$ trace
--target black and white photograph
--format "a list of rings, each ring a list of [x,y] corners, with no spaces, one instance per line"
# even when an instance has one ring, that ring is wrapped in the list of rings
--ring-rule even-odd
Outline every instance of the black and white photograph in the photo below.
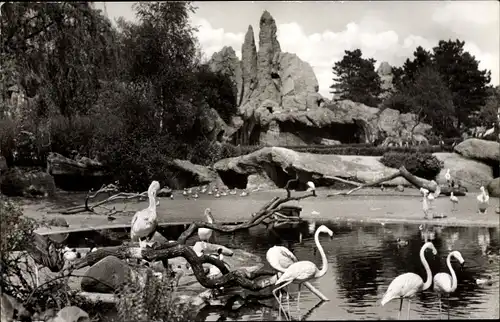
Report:
[[[500,2],[495,0],[443,1],[350,1],[270,1],[0,2],[0,276],[1,322],[101,322],[431,320],[500,319]]]

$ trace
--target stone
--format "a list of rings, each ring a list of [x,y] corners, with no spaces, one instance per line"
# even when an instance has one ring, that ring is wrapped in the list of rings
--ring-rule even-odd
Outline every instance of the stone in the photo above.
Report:
[[[56,188],[54,179],[50,174],[36,170],[26,170],[18,168],[11,168],[1,174],[0,185],[0,189],[4,195],[9,196],[40,197],[54,197]]]
[[[11,322],[16,321],[23,321],[31,315],[29,313],[20,302],[13,297],[3,292],[0,295],[0,309],[1,321]]]
[[[278,147],[266,147],[249,154],[237,157],[224,159],[219,161],[214,164],[214,168],[220,173],[228,171],[233,171],[239,174],[249,176],[255,174],[260,174],[263,169],[267,176],[279,187],[283,187],[288,180],[295,177],[295,173],[299,173],[299,180],[305,190],[307,180],[314,180],[319,187],[319,181],[323,185],[329,185],[337,182],[332,179],[328,179],[328,177],[338,177],[353,181],[365,183],[374,181],[386,176],[392,175],[399,170],[391,168],[385,166],[379,162],[380,157],[366,156],[352,156],[326,155],[297,152],[289,149]],[[399,185],[410,186],[406,179],[399,177],[384,183],[388,186],[395,186]],[[427,180],[419,178],[421,181],[428,182]]]
[[[377,70],[377,74],[379,75],[381,82],[381,87],[384,91],[379,97],[383,99],[389,96],[391,93],[394,87],[392,82],[393,78],[392,67],[386,62],[382,62]]]
[[[233,48],[229,46],[225,46],[220,51],[213,54],[208,64],[210,68],[213,72],[220,72],[229,76],[235,86],[236,91],[235,96],[237,99],[237,104],[239,104],[241,100],[243,79],[242,78],[242,66]]]
[[[60,310],[53,319],[49,320],[51,322],[90,322],[90,319],[88,313],[87,313],[78,307],[76,306],[69,306]]]
[[[454,147],[454,151],[463,156],[467,158],[490,163],[491,164],[496,164],[497,166],[500,161],[500,143],[492,141],[483,140],[475,138],[471,138],[465,140]]]
[[[181,189],[189,187],[198,186],[208,184],[223,185],[222,181],[217,173],[212,169],[208,167],[192,163],[186,160],[174,159],[169,166],[173,170],[178,172],[178,175],[168,183],[175,189]]]
[[[69,227],[69,225],[65,218],[61,217],[56,217],[54,218],[49,219],[51,220],[47,220],[46,224],[50,226],[61,227]]]
[[[450,175],[455,182],[468,189],[476,189],[480,186],[485,184],[493,179],[493,171],[491,167],[483,163],[466,158],[456,153],[432,153],[438,160],[443,162],[443,167],[435,180],[439,185],[448,185],[445,178],[446,170],[450,168]]]
[[[73,160],[63,156],[61,154],[53,152],[49,152],[47,159],[47,173],[54,175],[87,176],[106,176],[107,174],[102,163],[99,162],[86,157],[83,157],[78,160]]]
[[[491,197],[500,198],[500,177],[498,178],[496,178],[490,181],[486,187],[489,195]]]
[[[242,59],[241,63],[242,69],[242,97],[240,102],[240,106],[244,106],[248,101],[257,83],[257,51],[254,36],[254,32],[252,26],[250,25],[245,36],[244,42],[242,45]]]
[[[222,119],[218,113],[213,107],[202,109],[199,118],[200,125],[201,131],[205,136],[205,137],[211,141],[215,141],[222,142],[227,140],[227,136],[234,132]]]
[[[260,172],[262,173],[251,174],[248,176],[246,189],[250,191],[261,190],[270,190],[275,189],[278,187],[276,185],[269,177],[265,172]]]
[[[131,268],[125,262],[114,256],[107,256],[96,263],[87,270],[81,281],[81,287],[83,291],[105,293],[112,293],[117,290],[126,280],[128,274],[130,274]]]

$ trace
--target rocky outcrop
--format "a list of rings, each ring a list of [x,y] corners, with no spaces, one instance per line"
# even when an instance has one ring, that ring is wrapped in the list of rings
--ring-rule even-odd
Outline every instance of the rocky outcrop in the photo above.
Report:
[[[190,161],[184,160],[175,159],[170,163],[169,167],[176,175],[167,184],[174,189],[181,189],[189,187],[212,184],[221,187],[225,186],[224,185],[218,174],[213,170],[208,167],[196,164],[191,163]]]
[[[213,54],[209,64],[210,69],[214,72],[220,72],[225,74],[229,76],[232,81],[235,85],[236,90],[235,97],[237,97],[237,103],[239,104],[242,91],[242,86],[243,82],[242,77],[242,67],[240,62],[233,48],[229,46],[224,46],[222,50]]]
[[[346,156],[313,154],[296,152],[285,148],[273,147],[267,147],[243,156],[220,160],[213,167],[220,173],[228,172],[246,176],[266,174],[278,187],[284,187],[287,181],[294,178],[298,173],[300,182],[296,189],[305,189],[307,181],[314,179],[317,186],[328,186],[337,182],[327,177],[339,177],[353,181],[367,183],[395,173],[397,169],[387,167],[379,162],[380,157],[364,156]],[[397,178],[384,183],[388,185],[410,185],[404,178]]]
[[[388,97],[393,89],[394,88],[392,82],[393,79],[392,68],[387,62],[382,62],[377,70],[377,73],[380,77],[381,83],[381,87],[384,92],[380,95],[380,98],[383,99]]]
[[[500,143],[492,141],[483,140],[475,138],[471,138],[462,142],[455,146],[454,151],[467,158],[474,159],[480,161],[486,162],[490,164],[496,164],[497,166],[500,161]]]
[[[446,170],[450,169],[450,174],[454,181],[466,188],[476,190],[479,186],[488,184],[493,178],[493,172],[491,167],[483,163],[466,158],[456,153],[432,153],[438,160],[443,162],[443,167],[442,169],[436,178],[436,182],[441,185],[446,185],[447,183],[445,178]]]
[[[55,194],[56,186],[53,177],[47,173],[36,170],[26,170],[18,168],[11,168],[2,173],[0,180],[0,190],[4,195],[9,196],[40,197],[53,197]]]
[[[107,256],[89,268],[85,274],[81,281],[81,288],[83,291],[104,293],[112,293],[118,290],[120,286],[124,284],[131,269],[127,263],[114,256]]]
[[[500,198],[500,177],[498,178],[496,178],[490,181],[487,186],[487,190],[489,194],[490,197]]]
[[[259,51],[256,50],[253,28],[249,26],[242,48],[241,74],[242,80],[241,98],[238,111],[239,115],[233,119],[230,125],[233,129],[226,131],[232,143],[246,145],[291,145],[330,144],[335,141],[343,143],[373,143],[391,135],[396,137],[405,136],[410,140],[415,117],[409,114],[402,114],[394,110],[382,110],[349,101],[344,101],[331,104],[318,93],[318,81],[311,66],[294,54],[282,52],[276,36],[276,24],[269,12],[265,11],[260,18],[259,43]],[[386,63],[382,63],[378,71],[385,83],[392,83],[392,68]],[[229,56],[233,51],[226,47],[219,53],[215,54],[211,62],[215,65],[224,63],[220,56]],[[430,125],[422,124],[417,126],[414,133],[423,136],[430,129]],[[238,70],[231,57],[228,70]],[[216,70],[225,70],[222,66]]]

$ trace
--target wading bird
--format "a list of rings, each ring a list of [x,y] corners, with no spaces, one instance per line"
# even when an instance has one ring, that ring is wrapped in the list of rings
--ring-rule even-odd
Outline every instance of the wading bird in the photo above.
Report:
[[[451,265],[451,257],[455,257],[460,263],[463,267],[464,260],[460,252],[456,251],[453,251],[448,254],[446,262],[449,269],[451,273],[451,277],[448,273],[439,273],[435,275],[433,280],[434,282],[434,288],[433,286],[434,291],[438,293],[439,303],[439,315],[441,319],[441,297],[444,292],[448,295],[448,300],[449,302],[449,297],[451,293],[455,291],[457,287],[457,278],[454,270]],[[449,304],[448,306],[448,319],[449,317]]]
[[[489,205],[489,196],[486,192],[484,186],[481,186],[480,188],[481,192],[477,197],[478,207],[478,211],[481,213],[486,213]]]
[[[277,297],[276,292],[292,283],[293,282],[298,284],[297,306],[297,310],[300,311],[300,292],[302,283],[320,278],[326,274],[328,267],[326,255],[319,241],[319,233],[328,233],[331,239],[333,237],[333,233],[330,229],[323,225],[322,225],[316,230],[314,238],[316,245],[321,255],[322,263],[322,267],[320,270],[312,261],[298,261],[289,266],[275,283],[275,285],[283,284],[272,291],[274,296],[279,303],[280,308],[285,311],[279,298]],[[290,317],[290,312],[288,312],[288,317]]]
[[[206,248],[206,242],[209,242],[213,232],[212,229],[206,228],[199,228],[198,231],[198,235],[200,239],[203,243],[203,248]],[[208,223],[212,224],[214,223],[214,219],[212,215],[211,210],[210,208],[206,208],[204,212],[204,214]]]
[[[408,314],[407,318],[409,319],[410,313],[411,298],[418,292],[427,290],[432,285],[432,273],[428,263],[425,258],[425,250],[429,248],[431,249],[434,255],[436,255],[437,251],[432,242],[426,242],[422,247],[420,251],[420,259],[425,269],[427,276],[425,283],[421,277],[414,273],[405,273],[398,276],[392,281],[382,299],[381,304],[383,306],[393,299],[400,298],[400,306],[398,316],[399,320],[401,312],[404,298],[408,299]]]
[[[420,188],[420,191],[423,195],[422,203],[422,207],[424,214],[424,218],[427,219],[428,217],[429,206],[428,197],[427,199],[429,191],[428,190],[424,188]]]
[[[153,181],[150,185],[148,191],[149,203],[149,207],[145,209],[138,211],[134,216],[132,220],[131,227],[131,241],[139,241],[139,246],[141,249],[152,245],[147,242],[143,243],[142,240],[143,238],[147,240],[151,239],[155,232],[158,223],[157,220],[156,206],[157,206],[156,200],[156,196],[157,192],[160,188],[160,185],[158,181]]]
[[[493,283],[492,276],[490,275],[488,275],[487,278],[482,278],[476,279],[476,284],[479,285],[487,285],[491,286]]]
[[[453,190],[450,195],[450,200],[452,203],[452,211],[455,211],[456,210],[456,206],[458,203],[458,198],[455,196],[454,195]]]
[[[451,186],[452,179],[451,178],[450,169],[447,169],[445,174],[445,178],[449,187],[451,187]]]

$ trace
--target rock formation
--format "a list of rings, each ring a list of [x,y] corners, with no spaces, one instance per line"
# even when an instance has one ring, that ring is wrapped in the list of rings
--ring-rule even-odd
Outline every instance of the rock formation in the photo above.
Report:
[[[377,70],[377,74],[380,76],[381,82],[381,86],[384,91],[380,96],[381,99],[388,97],[393,89],[392,79],[393,81],[392,67],[386,62],[382,62]]]
[[[256,49],[253,27],[249,26],[242,48],[242,59],[239,67],[233,49],[225,47],[219,52],[214,54],[210,62],[212,70],[226,71],[233,78],[238,89],[239,105],[239,115],[233,118],[230,125],[232,129],[224,131],[233,143],[245,145],[294,145],[356,143],[372,143],[387,136],[397,136],[406,135],[411,137],[410,131],[414,125],[414,117],[409,114],[402,114],[394,110],[385,110],[382,114],[379,109],[348,101],[326,104],[328,100],[318,93],[319,88],[317,79],[311,66],[294,54],[282,52],[276,36],[276,24],[269,12],[264,11],[260,19],[259,42],[259,50]],[[388,89],[391,84],[392,76],[390,64],[382,63],[378,70]],[[420,124],[413,133],[424,136],[429,129],[430,125]]]

